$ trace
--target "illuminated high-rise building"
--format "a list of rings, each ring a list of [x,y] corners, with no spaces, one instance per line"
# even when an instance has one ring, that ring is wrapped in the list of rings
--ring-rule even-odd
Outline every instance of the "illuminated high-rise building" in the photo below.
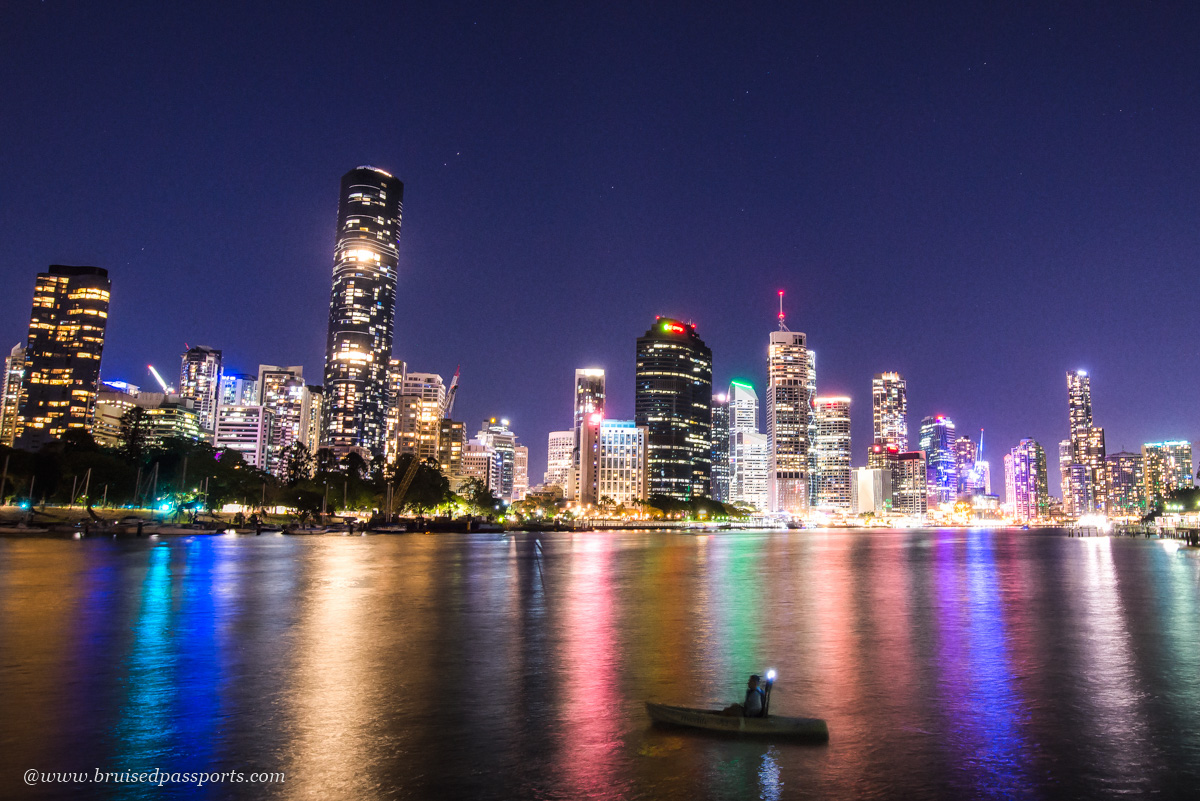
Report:
[[[365,165],[348,172],[341,180],[324,380],[324,439],[338,457],[355,450],[368,459],[383,453],[388,403],[387,373],[393,341],[398,258],[398,240],[401,224],[403,184],[389,173]]]
[[[223,373],[219,381],[218,400],[220,406],[240,406],[255,405],[257,397],[257,379],[255,375],[235,373]]]
[[[564,496],[569,487],[568,480],[571,474],[573,453],[575,448],[575,439],[579,430],[553,431],[548,434],[548,450],[547,469],[543,477],[543,483],[547,486],[557,486],[564,490]]]
[[[712,440],[711,495],[714,500],[727,503],[730,499],[730,413],[727,395],[722,393],[713,396],[712,417]]]
[[[309,432],[313,422],[313,399],[304,380],[302,366],[290,366],[260,365],[256,382],[259,394],[257,405],[265,407],[271,414],[270,436],[265,461],[267,471],[281,478],[286,474],[287,450],[294,444],[302,444],[308,447],[310,440]]]
[[[734,380],[730,385],[728,394],[729,430],[731,434],[742,431],[755,433],[759,433],[758,418],[758,412],[759,400],[757,394],[749,383]]]
[[[397,456],[407,453],[414,454],[421,460],[438,460],[438,446],[439,426],[446,403],[447,390],[440,375],[431,373],[409,372],[405,373],[399,389],[400,395],[394,400],[398,421],[397,440],[393,447]]]
[[[0,379],[0,445],[12,446],[15,440],[21,391],[25,369],[26,347],[19,344],[12,348],[9,356],[5,359],[3,375]]]
[[[672,319],[658,318],[652,327],[637,340],[635,383],[635,423],[648,428],[649,487],[651,495],[662,495],[682,500],[709,496],[711,473],[712,352],[697,335],[695,326]]]
[[[814,401],[816,428],[816,437],[811,446],[816,455],[816,469],[811,479],[816,487],[815,504],[818,508],[849,512],[851,508],[851,450],[850,427],[850,397],[816,397]]]
[[[204,346],[193,346],[182,356],[181,363],[179,393],[183,398],[191,400],[198,417],[201,432],[211,437],[215,429],[216,421],[216,413],[220,399],[219,391],[222,372],[222,351]]]
[[[528,462],[528,446],[517,445],[514,449],[512,502],[524,500],[529,491]]]
[[[768,473],[768,510],[795,514],[802,512],[809,507],[810,448],[812,431],[811,402],[815,392],[815,356],[808,350],[806,334],[789,330],[785,324],[780,291],[779,330],[771,332],[768,343],[768,380],[766,394],[766,432],[769,452]]]
[[[1151,508],[1162,501],[1164,497],[1176,490],[1194,487],[1193,475],[1192,448],[1189,441],[1166,441],[1157,443],[1145,443],[1142,449],[1146,504]]]
[[[872,380],[872,412],[874,441],[895,446],[900,453],[908,450],[906,380],[897,372],[884,372],[875,375]]]
[[[1145,493],[1144,460],[1141,454],[1120,452],[1106,455],[1105,459],[1106,473],[1106,503],[1105,514],[1111,518],[1139,518],[1146,512]]]
[[[919,447],[926,455],[928,504],[931,507],[945,503],[954,503],[958,494],[958,477],[954,444],[955,436],[955,426],[952,420],[942,415],[926,417],[921,421]]]
[[[259,469],[266,469],[266,457],[269,447],[272,416],[270,410],[260,406],[223,405],[218,408],[213,444],[218,451],[229,450],[239,452],[246,464]]]
[[[1045,452],[1041,445],[1031,438],[1025,438],[1004,457],[1007,500],[1015,520],[1025,522],[1047,517],[1049,510],[1048,483]]]
[[[462,476],[463,453],[466,446],[465,426],[463,422],[443,418],[439,423],[438,452],[438,464],[442,474],[452,481]]]
[[[896,452],[894,457],[890,456],[892,446],[884,446],[884,452],[890,458],[894,458],[893,480],[893,511],[910,518],[919,519],[924,518],[927,512],[928,493],[927,488],[927,473],[925,453],[921,451]]]
[[[729,501],[746,505],[758,512],[768,511],[769,500],[768,485],[769,461],[769,442],[767,436],[758,432],[741,430],[732,432],[729,437],[730,467],[730,480]]]
[[[955,459],[955,471],[958,483],[958,495],[969,495],[974,494],[972,480],[972,472],[978,459],[978,448],[975,441],[965,436],[959,436],[953,444]]]
[[[1105,509],[1105,449],[1103,428],[1093,427],[1090,378],[1086,371],[1077,370],[1066,372],[1067,381],[1072,464],[1085,465],[1083,473],[1084,486],[1069,486],[1064,491],[1064,505],[1068,494],[1073,498],[1084,499],[1083,504],[1074,511],[1075,516]],[[1068,469],[1068,473],[1077,483],[1080,471]]]
[[[649,490],[647,466],[647,427],[636,425],[634,421],[607,420],[597,411],[584,418],[579,429],[581,440],[579,495],[575,500],[581,505],[597,505],[603,502],[627,506],[646,499]]]
[[[583,368],[575,370],[574,399],[574,427],[578,428],[587,416],[594,413],[605,414],[605,370],[598,368]]]
[[[106,269],[87,266],[51,265],[48,271],[37,275],[25,357],[26,361],[14,441],[16,448],[35,451],[70,430],[91,431],[106,327],[111,286]]]
[[[502,500],[512,502],[515,477],[515,452],[517,445],[517,437],[509,428],[509,421],[491,418],[484,422],[481,429],[470,444],[483,447],[493,454],[494,461],[489,488]]]

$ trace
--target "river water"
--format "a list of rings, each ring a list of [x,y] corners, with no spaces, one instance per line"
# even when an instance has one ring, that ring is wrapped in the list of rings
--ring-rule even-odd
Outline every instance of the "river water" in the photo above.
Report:
[[[1200,793],[1200,554],[1156,541],[1066,537],[1054,531],[871,531],[856,532],[491,534],[346,537],[222,536],[151,540],[0,539],[0,796],[60,798],[486,798],[490,799],[995,798],[1199,797]],[[827,745],[791,744],[655,728],[645,715],[644,700],[719,707],[741,699],[748,673],[778,670],[772,712],[826,718],[832,737]],[[256,784],[24,784],[24,771],[151,771],[283,772],[285,780]]]

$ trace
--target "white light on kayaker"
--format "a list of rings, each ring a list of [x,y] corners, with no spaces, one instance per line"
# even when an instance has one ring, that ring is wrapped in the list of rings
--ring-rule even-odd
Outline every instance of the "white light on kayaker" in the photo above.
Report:
[[[773,682],[776,677],[776,672],[773,668],[767,671],[767,680]]]

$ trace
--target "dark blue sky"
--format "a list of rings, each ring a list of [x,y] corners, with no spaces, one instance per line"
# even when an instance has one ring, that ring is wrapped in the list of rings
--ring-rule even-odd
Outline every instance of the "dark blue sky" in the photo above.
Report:
[[[1200,439],[1194,285],[1200,254],[1200,13],[1191,3],[1018,3],[713,5],[624,3],[455,6],[448,4],[120,3],[11,0],[0,13],[0,342],[6,349],[25,337],[34,274],[50,263],[90,263],[110,269],[114,292],[102,374],[149,385],[146,362],[174,375],[185,342],[222,348],[230,368],[252,371],[259,362],[303,365],[311,383],[320,383],[327,322],[338,178],[358,163],[380,165],[406,182],[395,352],[417,370],[463,373],[456,415],[474,429],[486,415],[507,416],[531,452],[531,480],[544,470],[546,432],[569,424],[573,368],[606,367],[612,416],[632,416],[634,342],[658,313],[692,320],[713,351],[718,385],[739,376],[762,388],[777,289],[786,288],[789,326],[807,332],[818,357],[819,392],[851,395],[856,464],[870,441],[870,377],[891,368],[908,377],[912,434],[924,414],[945,413],[974,436],[984,426],[995,486],[1002,484],[1001,452],[1029,434],[1046,445],[1057,495],[1056,442],[1067,435],[1065,370],[1091,370],[1096,423],[1106,428],[1109,452],[1164,438]]]

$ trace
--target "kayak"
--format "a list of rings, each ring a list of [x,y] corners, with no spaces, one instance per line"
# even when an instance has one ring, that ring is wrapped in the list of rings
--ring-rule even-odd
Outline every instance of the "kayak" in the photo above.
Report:
[[[673,706],[646,702],[647,711],[652,720],[658,723],[703,729],[712,731],[800,738],[823,741],[830,739],[827,725],[824,719],[788,717],[772,715],[765,718],[752,718],[737,716],[726,716],[719,711]]]

